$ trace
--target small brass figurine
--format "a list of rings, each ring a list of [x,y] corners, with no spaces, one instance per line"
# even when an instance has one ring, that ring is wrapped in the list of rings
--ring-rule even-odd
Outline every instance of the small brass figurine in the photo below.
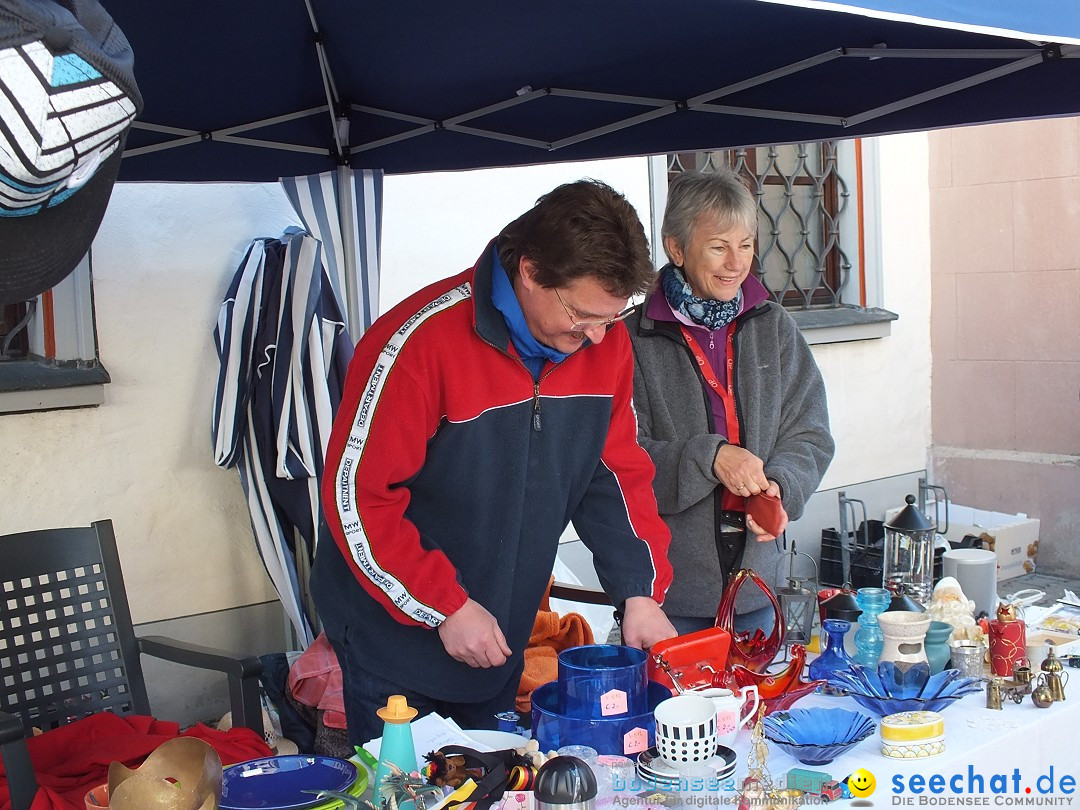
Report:
[[[987,687],[987,698],[986,705],[987,709],[1002,710],[1002,679],[996,677],[989,680]]]
[[[1031,694],[1032,701],[1038,708],[1048,708],[1053,702],[1053,696],[1046,682],[1046,674],[1040,674],[1036,686]]]
[[[1053,642],[1048,642],[1048,648],[1047,655],[1041,665],[1041,671],[1049,673],[1058,673],[1062,672],[1063,668],[1061,661],[1057,656],[1055,652],[1055,648]]]
[[[1014,668],[1013,675],[1013,680],[1020,684],[1026,685],[1031,683],[1033,679],[1032,673],[1026,659],[1020,659]]]
[[[1064,672],[1050,672],[1045,674],[1047,686],[1055,702],[1061,701],[1065,701],[1066,697],[1065,695],[1064,686],[1068,681],[1068,673]],[[1062,680],[1063,676],[1065,680]]]

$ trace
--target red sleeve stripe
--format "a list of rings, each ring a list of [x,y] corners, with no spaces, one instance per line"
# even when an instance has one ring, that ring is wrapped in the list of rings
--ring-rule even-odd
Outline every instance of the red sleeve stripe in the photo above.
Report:
[[[429,318],[471,298],[471,285],[466,283],[456,287],[425,305],[403,323],[382,349],[365,387],[339,463],[335,471],[335,505],[348,551],[355,566],[400,610],[414,620],[436,628],[447,617],[411,594],[400,580],[379,566],[371,550],[371,544],[356,502],[353,476],[360,465],[370,430],[370,420],[375,411],[387,378],[399,353],[411,335]]]
[[[638,538],[648,551],[653,576],[650,581],[650,595],[662,602],[666,589],[661,594],[657,595],[657,578],[658,568],[656,562],[654,546],[644,538],[642,534],[634,524],[629,505],[622,483],[619,479],[618,474],[601,458],[601,463],[611,474],[618,488],[621,501],[625,511],[627,522],[634,536]]]

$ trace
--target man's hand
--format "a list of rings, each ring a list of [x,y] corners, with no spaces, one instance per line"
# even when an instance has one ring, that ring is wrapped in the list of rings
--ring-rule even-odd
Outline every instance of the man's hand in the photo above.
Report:
[[[737,496],[745,497],[768,490],[769,482],[765,475],[762,460],[744,448],[730,444],[723,444],[717,453],[713,465],[713,472],[723,485]]]
[[[446,652],[454,659],[476,668],[487,668],[502,665],[512,653],[495,617],[476,601],[469,598],[461,608],[446,618],[437,628]]]
[[[641,649],[647,650],[655,643],[678,635],[676,631],[656,601],[649,597],[629,597],[624,604],[621,631],[623,644]]]
[[[755,535],[754,539],[759,542],[762,542],[774,540],[778,535],[770,534],[756,523],[748,513],[746,516],[746,523],[747,529]],[[768,494],[778,498],[780,497],[780,487],[776,482],[769,480],[769,487],[764,491]],[[782,533],[788,524],[788,517],[786,512],[781,508],[783,514],[778,533]]]

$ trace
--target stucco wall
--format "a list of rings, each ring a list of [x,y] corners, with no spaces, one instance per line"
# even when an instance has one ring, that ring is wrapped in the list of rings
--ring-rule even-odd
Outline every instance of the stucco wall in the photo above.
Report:
[[[1010,513],[1023,512],[1040,519],[1039,569],[1063,576],[1080,576],[1080,557],[1076,553],[1080,524],[1080,117],[948,130],[931,135],[931,209],[933,216],[933,467],[957,502]]]

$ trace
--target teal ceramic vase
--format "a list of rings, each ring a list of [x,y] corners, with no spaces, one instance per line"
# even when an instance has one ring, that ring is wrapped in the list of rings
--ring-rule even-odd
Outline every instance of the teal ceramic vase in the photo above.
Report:
[[[945,669],[951,657],[951,650],[949,643],[953,629],[951,625],[938,621],[932,621],[926,633],[924,645],[931,674],[939,673]]]

